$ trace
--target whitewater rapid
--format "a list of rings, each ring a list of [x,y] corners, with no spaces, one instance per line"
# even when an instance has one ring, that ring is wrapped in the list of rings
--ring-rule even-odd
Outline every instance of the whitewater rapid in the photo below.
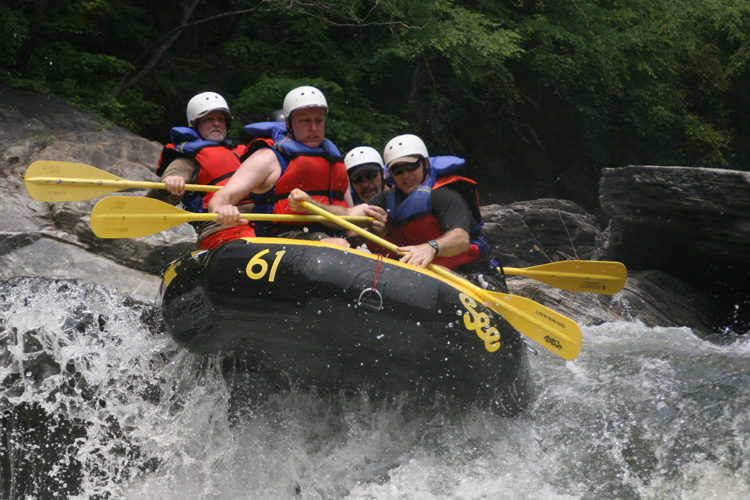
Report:
[[[603,499],[750,499],[750,341],[747,334],[708,340],[685,328],[650,328],[634,321],[583,327],[583,348],[577,360],[567,362],[543,349],[529,357],[534,390],[530,407],[518,418],[506,419],[479,408],[460,411],[441,399],[427,407],[402,394],[380,401],[363,395],[321,394],[275,389],[240,363],[197,357],[178,347],[163,330],[156,305],[79,281],[20,277],[0,284],[0,407],[3,413],[3,439],[0,449],[0,499],[24,492],[34,498],[66,498],[52,493],[67,492],[67,498],[184,499]]]

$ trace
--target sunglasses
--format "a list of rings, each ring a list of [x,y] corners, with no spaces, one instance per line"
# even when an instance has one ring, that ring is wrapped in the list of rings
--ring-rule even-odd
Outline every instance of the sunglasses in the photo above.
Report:
[[[409,172],[413,172],[421,166],[421,160],[411,163],[407,163],[392,167],[393,168],[388,169],[392,176],[400,176],[405,170]]]
[[[357,185],[361,183],[365,180],[373,180],[379,175],[378,171],[371,170],[364,173],[351,178],[350,180],[352,185]]]

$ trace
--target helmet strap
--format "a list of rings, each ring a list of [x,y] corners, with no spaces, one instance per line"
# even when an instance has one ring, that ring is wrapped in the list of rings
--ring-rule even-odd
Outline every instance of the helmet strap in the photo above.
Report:
[[[294,113],[290,113],[290,116],[286,117],[286,124],[289,135],[290,138],[296,141],[295,135],[292,126],[292,122],[291,115]]]
[[[422,158],[423,170],[424,175],[421,183],[423,183],[429,178],[430,170],[430,165],[429,158]]]

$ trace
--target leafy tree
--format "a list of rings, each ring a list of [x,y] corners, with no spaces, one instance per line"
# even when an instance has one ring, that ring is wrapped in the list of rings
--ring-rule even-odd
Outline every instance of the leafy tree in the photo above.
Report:
[[[597,184],[601,169],[634,163],[747,168],[750,152],[750,63],[750,3],[744,0],[513,0],[332,0],[328,2],[267,0],[177,0],[168,7],[144,0],[92,0],[78,2],[28,1],[0,5],[0,82],[56,95],[155,140],[166,141],[169,127],[184,124],[186,100],[200,91],[215,90],[227,97],[236,116],[232,133],[238,135],[241,124],[266,119],[290,88],[303,84],[318,85],[331,103],[328,132],[343,151],[362,144],[381,148],[392,135],[409,132],[423,136],[432,155],[455,154],[468,158],[467,174],[493,188],[493,202],[551,195],[572,198],[591,209],[597,205]]]

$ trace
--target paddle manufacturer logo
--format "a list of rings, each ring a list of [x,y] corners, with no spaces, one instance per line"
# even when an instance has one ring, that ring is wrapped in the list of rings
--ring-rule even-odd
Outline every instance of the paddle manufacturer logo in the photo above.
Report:
[[[546,342],[559,350],[563,349],[562,348],[562,346],[560,342],[556,339],[548,335],[544,337],[545,342]]]
[[[496,327],[490,326],[490,319],[488,314],[476,311],[477,302],[464,293],[460,293],[459,297],[463,305],[467,308],[467,312],[463,316],[464,325],[468,330],[475,331],[479,338],[484,341],[486,350],[490,352],[495,352],[501,347],[500,338],[500,333]]]
[[[581,283],[579,288],[583,291],[587,290],[594,291],[606,291],[606,284],[590,281],[585,281]]]

